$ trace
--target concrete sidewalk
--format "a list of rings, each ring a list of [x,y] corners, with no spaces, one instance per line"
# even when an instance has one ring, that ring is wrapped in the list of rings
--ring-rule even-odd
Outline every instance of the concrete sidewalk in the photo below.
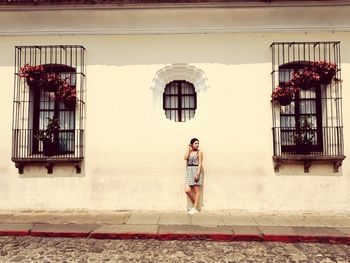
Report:
[[[107,239],[154,238],[164,240],[185,240],[194,239],[224,241],[271,241],[294,242],[317,242],[350,244],[350,213],[294,213],[260,214],[225,212],[218,212],[214,213],[204,212],[191,216],[183,212],[155,211],[151,212],[133,211],[82,211],[76,210],[54,211],[35,210],[15,211],[0,211],[0,235],[59,237],[79,237]]]

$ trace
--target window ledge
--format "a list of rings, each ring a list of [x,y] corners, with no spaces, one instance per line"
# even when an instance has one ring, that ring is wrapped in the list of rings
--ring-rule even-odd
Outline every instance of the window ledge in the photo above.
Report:
[[[23,174],[24,166],[30,164],[43,164],[47,170],[48,175],[53,173],[53,166],[56,164],[60,163],[73,164],[76,170],[76,173],[79,174],[81,173],[81,164],[84,158],[80,157],[81,158],[71,157],[61,157],[57,158],[54,156],[50,157],[46,157],[38,158],[39,157],[31,158],[12,158],[12,161],[15,162],[15,166],[18,170],[18,174]]]
[[[304,163],[304,173],[308,173],[312,162],[319,161],[333,162],[333,172],[336,173],[339,171],[339,167],[342,165],[342,161],[347,157],[343,155],[332,156],[328,156],[306,155],[281,155],[279,156],[273,156],[274,168],[275,172],[279,172],[279,169],[282,164],[291,161],[299,161]]]

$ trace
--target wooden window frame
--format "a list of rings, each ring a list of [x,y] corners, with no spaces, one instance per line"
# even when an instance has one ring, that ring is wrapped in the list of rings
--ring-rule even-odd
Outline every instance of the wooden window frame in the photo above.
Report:
[[[74,127],[71,129],[63,129],[61,128],[58,132],[54,133],[54,142],[59,146],[60,143],[59,138],[59,134],[62,132],[66,133],[68,132],[73,134],[73,141],[75,141],[75,115],[76,105],[72,108],[69,109],[65,108],[61,108],[60,101],[54,100],[54,109],[41,109],[40,106],[42,101],[40,100],[42,93],[50,93],[49,91],[36,89],[34,91],[34,98],[33,127],[33,131],[41,131],[39,126],[40,120],[40,112],[53,112],[53,118],[60,120],[60,113],[70,111],[73,115],[73,123]],[[66,65],[56,64],[41,65],[51,73],[61,74],[70,73],[76,74],[76,69],[72,67]],[[39,141],[33,133],[33,154],[42,153],[42,151],[39,151]],[[74,149],[71,151],[61,151],[58,146],[57,149],[58,151],[53,154],[56,155],[61,155],[74,153]],[[51,104],[51,101],[47,102]]]
[[[166,85],[163,95],[163,108],[166,112],[167,110],[171,111],[176,110],[178,115],[176,116],[178,116],[177,120],[171,119],[177,122],[184,122],[188,120],[183,120],[182,111],[185,110],[194,110],[194,112],[197,108],[197,95],[193,84],[187,81],[183,80],[174,80]],[[182,107],[182,98],[184,97],[193,97],[194,101],[194,107]],[[176,97],[177,99],[177,107],[167,107],[166,102],[166,98],[169,98],[167,97],[173,98],[171,97]],[[189,94],[183,94],[182,91],[182,84],[184,83],[189,84],[193,90],[193,93]],[[167,89],[171,89],[172,85],[177,85],[177,92],[174,94],[166,94]]]
[[[294,114],[288,114],[280,113],[280,121],[282,116],[293,116],[295,119],[295,129],[284,129],[281,125],[281,138],[284,131],[296,132],[296,133],[300,132],[301,120],[303,116],[308,116],[312,115],[316,116],[316,123],[317,125],[315,130],[317,137],[317,144],[309,146],[312,152],[323,152],[323,141],[322,126],[323,128],[322,121],[322,105],[321,90],[320,85],[310,88],[315,89],[315,93],[316,97],[314,98],[300,98],[300,90],[296,93],[292,101],[294,102],[294,110],[295,110]],[[293,62],[279,66],[279,70],[284,69],[291,70],[293,73],[302,69],[311,62],[303,61],[305,62]],[[301,101],[315,101],[316,109],[316,114],[302,114],[301,112],[300,105]],[[281,152],[284,153],[293,152],[297,152],[297,145],[285,145],[281,144]],[[286,82],[280,82],[280,85],[282,85]],[[287,106],[281,106],[284,107],[289,107]]]

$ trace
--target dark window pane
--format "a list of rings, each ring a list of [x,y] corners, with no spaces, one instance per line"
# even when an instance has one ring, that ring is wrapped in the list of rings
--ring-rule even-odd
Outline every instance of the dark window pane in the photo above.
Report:
[[[74,132],[65,132],[61,131],[59,134],[59,148],[61,152],[74,152]]]
[[[281,128],[284,129],[294,128],[294,130],[296,126],[295,123],[295,116],[281,116]]]
[[[303,114],[316,114],[316,101],[314,100],[300,100],[300,113]]]
[[[281,106],[281,114],[295,114],[295,102],[293,101],[292,100],[291,104],[290,104],[286,106]]]
[[[194,117],[196,106],[196,93],[193,84],[185,81],[174,81],[166,85],[164,92],[163,98],[163,102],[165,113],[167,118],[176,122],[180,121],[184,122]]]
[[[54,92],[40,92],[40,109],[48,109],[53,110],[55,106],[55,96]]]

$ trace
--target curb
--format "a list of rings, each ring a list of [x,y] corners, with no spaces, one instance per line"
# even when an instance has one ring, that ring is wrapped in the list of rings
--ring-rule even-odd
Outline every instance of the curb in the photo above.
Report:
[[[317,243],[340,244],[350,245],[350,236],[317,236],[295,235],[246,235],[242,234],[238,235],[234,235],[205,233],[182,233],[178,234],[170,233],[155,234],[151,233],[132,233],[128,232],[122,233],[105,233],[83,232],[60,232],[38,231],[30,231],[24,230],[22,231],[0,231],[0,236],[31,236],[36,237],[79,238],[104,239],[118,239],[122,240],[133,239],[156,239],[164,241],[171,240],[202,240],[226,242],[239,241],[244,241],[249,242],[253,241],[258,242],[273,242],[296,243]]]
[[[161,233],[163,234],[158,234],[158,239],[166,241],[169,240],[201,240],[220,241],[234,241],[235,237],[234,235],[223,234],[201,233],[200,234],[196,233],[183,233],[179,234],[169,233]]]
[[[125,232],[127,233],[90,233],[88,237],[90,238],[97,239],[158,239],[158,234],[148,233],[131,233]]]
[[[19,230],[10,231],[10,230],[8,231],[0,231],[0,236],[30,236],[30,231],[26,230],[20,231],[22,230],[17,231]]]
[[[40,237],[56,237],[75,238],[86,238],[88,237],[90,233],[88,232],[84,233],[80,232],[57,232],[39,231],[30,231],[29,235],[27,236]]]

